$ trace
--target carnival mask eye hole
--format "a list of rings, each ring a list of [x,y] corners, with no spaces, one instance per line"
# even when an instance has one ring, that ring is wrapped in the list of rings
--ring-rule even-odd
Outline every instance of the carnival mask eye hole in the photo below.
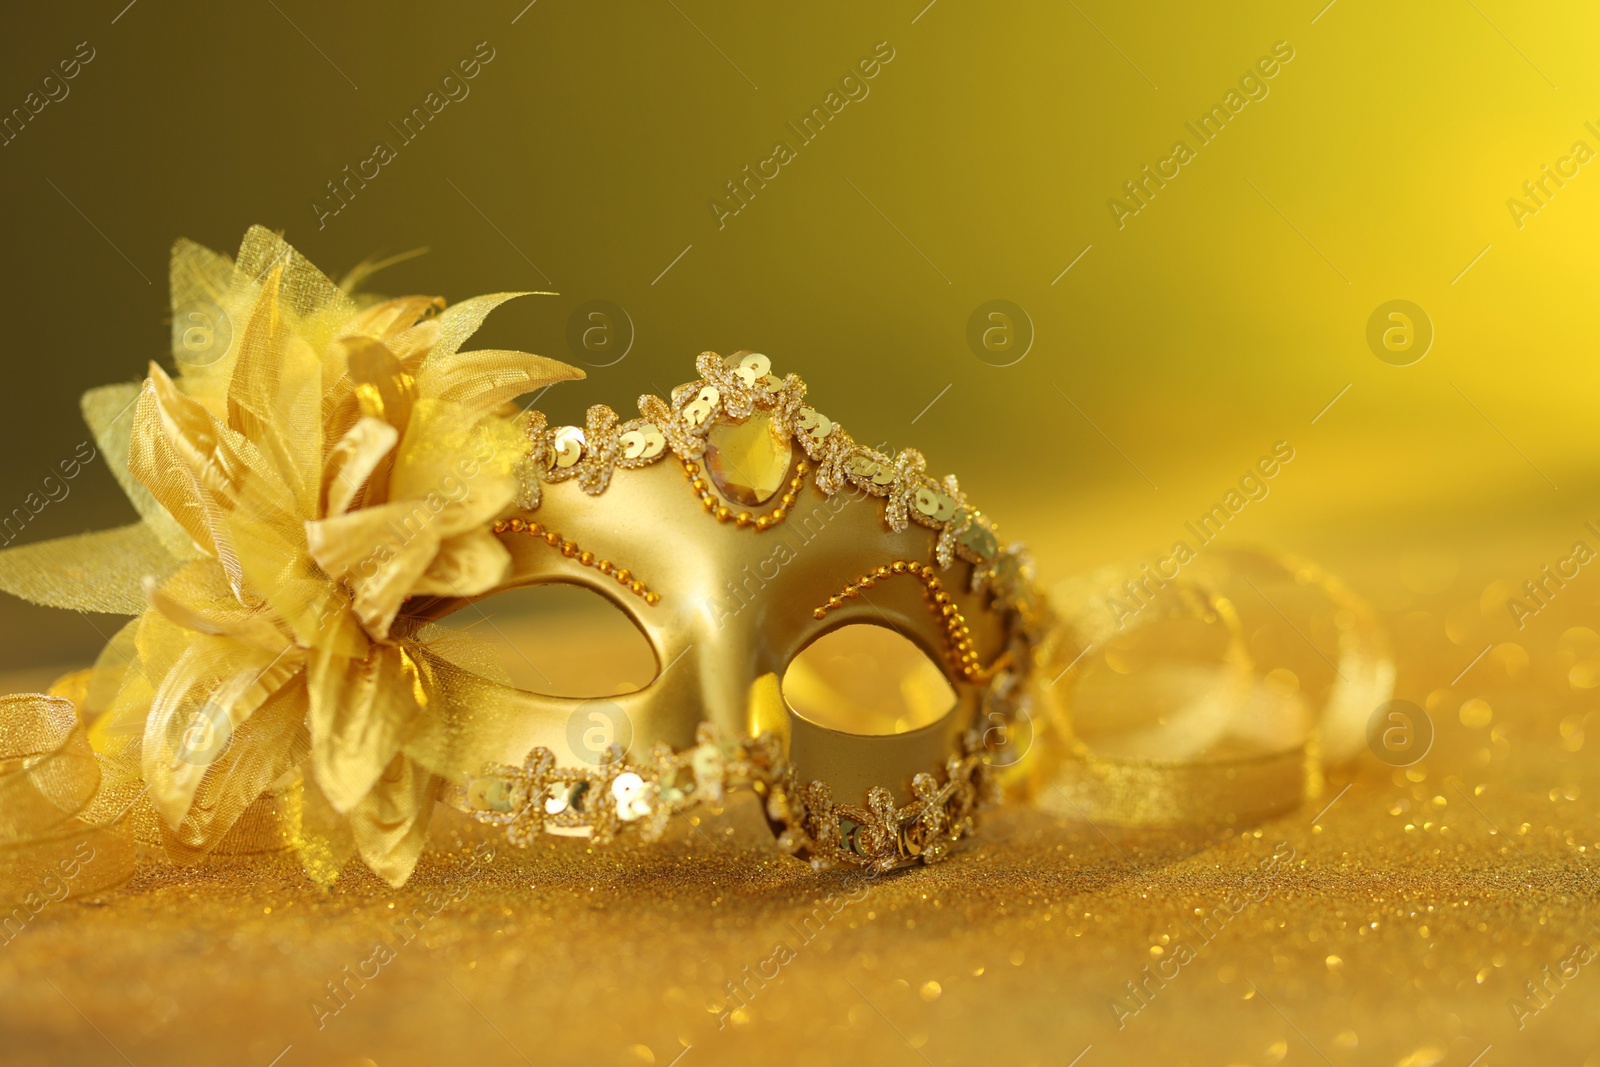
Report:
[[[941,720],[955,707],[958,697],[942,669],[917,645],[895,630],[874,624],[853,624],[828,632],[807,646],[788,664],[781,683],[785,699],[797,715],[813,724],[852,734],[881,736],[908,732]]]
[[[594,590],[568,584],[554,583],[504,591],[465,606],[437,622],[444,631],[438,649],[442,655],[473,672],[529,692],[563,698],[609,697],[636,691],[654,681],[659,664],[647,638],[619,606]]]

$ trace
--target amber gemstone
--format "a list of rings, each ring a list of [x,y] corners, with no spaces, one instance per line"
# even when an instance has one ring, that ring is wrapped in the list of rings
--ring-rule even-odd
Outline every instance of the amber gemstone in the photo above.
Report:
[[[710,431],[705,458],[706,469],[717,488],[725,499],[744,506],[757,506],[771,500],[785,484],[791,459],[791,445],[774,437],[770,415],[758,412],[738,423],[720,422]]]

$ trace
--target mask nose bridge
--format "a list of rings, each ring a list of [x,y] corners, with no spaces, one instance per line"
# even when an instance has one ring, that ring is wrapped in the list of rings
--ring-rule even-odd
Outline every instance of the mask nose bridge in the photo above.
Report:
[[[699,718],[713,724],[733,737],[759,731],[752,706],[752,688],[764,676],[781,674],[782,664],[775,662],[765,631],[765,615],[759,603],[751,602],[732,614],[719,614],[714,608],[705,613],[703,628],[692,637],[693,644],[682,653],[690,668],[674,680],[675,667],[656,682],[692,690]]]

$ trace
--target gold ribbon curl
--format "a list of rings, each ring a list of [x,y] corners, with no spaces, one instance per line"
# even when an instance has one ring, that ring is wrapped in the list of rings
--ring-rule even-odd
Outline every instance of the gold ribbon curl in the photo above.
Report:
[[[1327,770],[1359,752],[1367,718],[1392,692],[1394,665],[1386,637],[1369,606],[1333,576],[1310,562],[1285,554],[1234,550],[1210,552],[1173,578],[1152,579],[1149,568],[1131,563],[1107,567],[1057,584],[1050,596],[1060,624],[1045,651],[1037,680],[1036,751],[1014,785],[1044,808],[1095,823],[1160,826],[1249,823],[1294,808],[1321,795]],[[1209,658],[1193,658],[1182,642],[1165,642],[1175,628],[1210,632]]]

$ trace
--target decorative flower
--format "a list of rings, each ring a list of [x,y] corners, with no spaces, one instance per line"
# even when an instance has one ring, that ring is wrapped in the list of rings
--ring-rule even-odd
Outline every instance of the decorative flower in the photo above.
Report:
[[[145,522],[55,550],[83,573],[116,586],[136,579],[148,607],[101,658],[87,702],[108,721],[143,721],[137,739],[97,730],[107,755],[137,766],[172,845],[201,852],[214,848],[264,794],[299,771],[303,786],[300,844],[315,872],[330,876],[353,850],[393,885],[406,881],[419,855],[443,767],[406,749],[426,721],[463,713],[445,662],[418,637],[421,622],[406,615],[409,597],[480,595],[500,582],[511,559],[488,525],[514,498],[512,465],[520,449],[511,400],[555,382],[583,377],[575,367],[522,352],[459,350],[492,309],[519,294],[484,295],[447,308],[439,298],[411,297],[364,303],[320,273],[276,235],[258,227],[246,235],[237,263],[183,241],[173,251],[174,318],[180,329],[198,301],[228,343],[208,348],[203,366],[177,336],[178,376],[152,365],[121,434],[92,393],[85,409],[113,460],[126,448],[129,493]],[[98,537],[115,539],[146,567],[138,576],[100,574]],[[27,596],[17,569],[0,560],[0,585]],[[107,588],[98,598],[124,604],[130,591]]]

